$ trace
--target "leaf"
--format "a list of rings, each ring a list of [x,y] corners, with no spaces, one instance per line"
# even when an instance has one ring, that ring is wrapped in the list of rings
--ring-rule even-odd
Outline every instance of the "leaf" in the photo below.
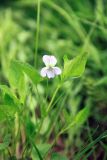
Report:
[[[45,144],[38,144],[37,147],[42,155],[44,158],[44,156],[48,151],[51,147],[51,144],[43,143]]]
[[[61,134],[66,131],[72,127],[78,126],[79,128],[84,122],[85,124],[85,120],[86,121],[88,117],[90,112],[89,107],[85,107],[85,108],[79,111],[79,112],[75,117],[73,121],[68,124],[67,122],[67,127],[66,125],[60,133],[61,133]]]
[[[34,147],[40,160],[43,160],[42,155],[43,154],[40,154],[39,150],[33,142],[33,147]]]
[[[88,55],[87,53],[83,53],[73,59],[71,60],[69,60],[65,55],[64,60],[64,70],[62,75],[62,79],[73,78],[80,77],[83,73],[84,72],[87,59]]]
[[[85,156],[83,155],[88,152],[92,147],[98,143],[98,142],[107,137],[107,131],[104,132],[97,138],[87,145],[88,146],[84,145],[86,146],[78,153],[76,155],[74,158],[75,160],[79,160],[83,157],[81,156]]]
[[[62,155],[57,153],[53,153],[52,156],[51,160],[68,160],[68,158]]]
[[[85,107],[84,109],[80,110],[78,114],[76,116],[74,120],[76,124],[81,125],[86,121],[88,117],[90,112],[89,107]]]
[[[21,70],[19,71],[25,72],[23,73],[27,73],[26,74],[31,80],[34,84],[38,84],[41,80],[41,76],[40,75],[35,68],[34,68],[30,65],[26,63],[24,63],[17,61],[13,60],[15,61],[12,61],[13,65],[17,67],[19,69]]]
[[[2,121],[6,119],[10,120],[10,118],[14,118],[15,114],[15,113],[19,111],[19,107],[20,103],[18,99],[11,90],[8,86],[4,85],[0,85],[0,89],[2,90],[3,96],[3,104],[0,105],[0,121]]]
[[[2,150],[6,149],[9,145],[11,141],[11,135],[9,134],[5,136],[3,140],[3,143],[0,143],[0,150]]]
[[[7,94],[4,95],[3,103],[6,105],[11,105],[15,104],[12,98]]]
[[[11,63],[9,70],[9,78],[8,76],[9,82],[12,88],[17,90],[20,97],[21,104],[22,102],[23,104],[26,96],[26,90],[25,81],[26,83],[24,73],[22,71],[18,66],[13,63]]]
[[[34,150],[32,151],[34,151],[33,155],[35,152],[34,158],[35,156],[36,160],[43,160],[42,156],[43,158],[43,156],[34,142],[30,136],[29,137],[29,138]]]
[[[67,124],[72,121],[70,120],[72,119],[71,116],[72,115],[68,113],[66,109],[63,110],[64,118],[66,120]]]
[[[15,115],[15,114],[18,110],[17,106],[13,105],[0,105],[0,121],[2,121],[9,118],[13,118]]]
[[[95,87],[103,85],[107,85],[107,76],[106,76],[102,78],[97,81],[94,86],[97,86]]]
[[[87,153],[86,156],[84,156],[83,160],[86,160],[90,157],[97,147],[96,146],[92,148],[92,150]]]
[[[38,149],[40,156],[41,154],[43,158],[47,153],[51,147],[51,144],[43,143],[45,144],[37,144],[36,146]],[[35,159],[36,157],[36,160],[40,160],[38,156],[38,151],[37,153],[36,149],[34,150],[33,148],[33,155]]]
[[[18,86],[18,90],[20,98],[21,103],[23,103],[23,105],[27,94],[27,85],[24,83],[26,83],[24,74],[22,74],[22,76],[20,78]]]
[[[26,126],[25,124],[26,128],[26,132],[27,136],[28,136],[32,135],[32,139],[35,135],[35,129],[36,131],[34,123],[28,118],[26,120]],[[34,133],[33,135],[31,134]]]
[[[17,86],[19,83],[20,79],[23,75],[23,74],[20,68],[18,66],[17,68],[17,64],[16,66],[13,62],[11,62],[9,70],[9,78],[8,76],[9,80],[9,81],[12,86],[12,87],[17,88]]]
[[[15,104],[20,104],[20,101],[19,100],[9,87],[5,85],[0,85],[0,88],[4,94],[5,96],[5,94],[10,96],[13,100]]]

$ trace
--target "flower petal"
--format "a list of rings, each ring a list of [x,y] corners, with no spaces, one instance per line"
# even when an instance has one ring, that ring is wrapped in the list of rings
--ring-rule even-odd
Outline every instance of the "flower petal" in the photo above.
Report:
[[[55,66],[57,62],[56,58],[53,56],[48,55],[44,55],[43,58],[43,62],[44,62],[46,66]]]
[[[60,68],[58,67],[53,67],[55,75],[60,75],[62,72]]]
[[[40,73],[42,77],[46,77],[47,69],[47,67],[43,67],[45,68],[42,68]]]
[[[48,70],[47,68],[47,73],[46,73],[48,78],[54,78],[55,77],[55,73],[53,68],[49,68]]]
[[[43,61],[47,67],[48,66],[50,65],[50,56],[46,55],[44,55],[43,57]]]
[[[51,66],[55,66],[57,62],[57,58],[56,60],[55,56],[50,56],[50,64]]]

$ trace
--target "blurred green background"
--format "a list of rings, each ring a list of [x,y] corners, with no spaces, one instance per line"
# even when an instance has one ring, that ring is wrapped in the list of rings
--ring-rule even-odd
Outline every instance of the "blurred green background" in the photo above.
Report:
[[[73,134],[68,138],[70,143],[73,147],[69,149],[69,157],[72,157],[76,149],[76,147],[80,147],[85,144],[85,140],[89,139],[90,131],[95,139],[96,138],[107,129],[107,1],[105,0],[41,0],[40,15],[40,22],[38,56],[37,55],[38,64],[37,69],[39,70],[43,67],[42,60],[42,56],[45,54],[51,54],[55,55],[58,59],[58,65],[63,67],[63,58],[66,54],[70,59],[82,52],[88,52],[89,54],[88,60],[85,72],[82,77],[78,79],[74,79],[72,83],[69,81],[65,84],[62,90],[66,92],[67,98],[64,106],[72,115],[76,115],[77,112],[85,106],[90,106],[90,114],[86,127],[80,128],[78,132],[71,129],[67,135]],[[17,59],[23,62],[27,62],[32,65],[34,65],[35,48],[36,42],[37,20],[37,0],[5,0],[0,3],[0,84],[8,84],[7,78],[9,65],[12,59]],[[97,146],[96,159],[102,160],[105,156],[105,160],[106,160],[107,156],[107,147],[106,143],[102,143]],[[58,81],[53,81],[50,85],[50,98],[57,82]],[[40,86],[41,94],[45,92],[44,90],[45,86],[44,87],[42,83]],[[92,157],[90,156],[93,160],[93,154]]]

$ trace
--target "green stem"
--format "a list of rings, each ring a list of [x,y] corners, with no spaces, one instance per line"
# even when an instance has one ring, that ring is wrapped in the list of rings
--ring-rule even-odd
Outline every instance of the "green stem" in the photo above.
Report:
[[[58,86],[55,91],[49,104],[47,108],[47,113],[48,113],[55,98],[58,91],[61,86],[62,85],[58,85]]]
[[[36,36],[36,46],[35,55],[35,59],[34,64],[36,68],[37,66],[37,61],[38,47],[39,36],[40,24],[40,0],[38,0],[37,7],[37,22],[36,29],[37,27],[36,31],[37,29]]]
[[[55,144],[57,141],[60,135],[64,133],[65,131],[67,131],[70,127],[75,125],[75,123],[73,123],[69,125],[66,128],[62,128],[62,130],[55,137],[51,145],[51,149]],[[46,156],[47,156],[47,154],[44,156],[44,158],[46,160]],[[49,150],[51,150],[49,149]],[[48,152],[47,152],[48,153]]]
[[[55,91],[49,104],[47,108],[47,114],[46,115],[49,113],[50,109],[55,98],[58,91],[61,86],[62,85],[58,85]],[[37,138],[39,134],[43,124],[45,117],[43,117],[41,121],[39,129],[37,134],[36,136]]]
[[[12,156],[8,148],[7,149],[10,159],[12,158]]]
[[[91,144],[92,142],[93,144],[93,140],[91,132],[88,121],[87,122],[88,134]],[[92,146],[93,151],[94,149],[93,156],[93,160],[96,160],[96,154],[94,148],[95,150],[95,146]]]

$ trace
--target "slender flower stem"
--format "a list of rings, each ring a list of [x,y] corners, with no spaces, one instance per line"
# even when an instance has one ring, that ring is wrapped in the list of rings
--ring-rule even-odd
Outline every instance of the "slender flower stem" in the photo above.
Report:
[[[49,84],[48,77],[47,80],[47,85],[46,89],[47,87],[46,91],[47,90],[46,94],[46,98],[45,98],[47,101],[48,96]]]
[[[58,91],[61,86],[62,85],[58,85],[58,86],[55,91],[49,104],[47,108],[47,113],[48,113],[53,102],[56,95]]]
[[[9,150],[9,148],[7,148],[7,150],[10,158],[11,160],[12,156]]]
[[[49,112],[53,102],[58,91],[61,86],[61,85],[62,84],[58,85],[55,91],[49,104],[47,108],[47,115],[48,113]],[[37,134],[36,136],[37,138],[39,134],[41,129],[44,122],[45,117],[43,117],[41,121],[41,123]]]
[[[35,55],[34,60],[35,58],[34,64],[36,68],[37,64],[37,60],[38,48],[39,35],[40,25],[40,0],[38,0],[37,7],[37,18],[36,31],[37,29],[36,36],[36,44]]]

